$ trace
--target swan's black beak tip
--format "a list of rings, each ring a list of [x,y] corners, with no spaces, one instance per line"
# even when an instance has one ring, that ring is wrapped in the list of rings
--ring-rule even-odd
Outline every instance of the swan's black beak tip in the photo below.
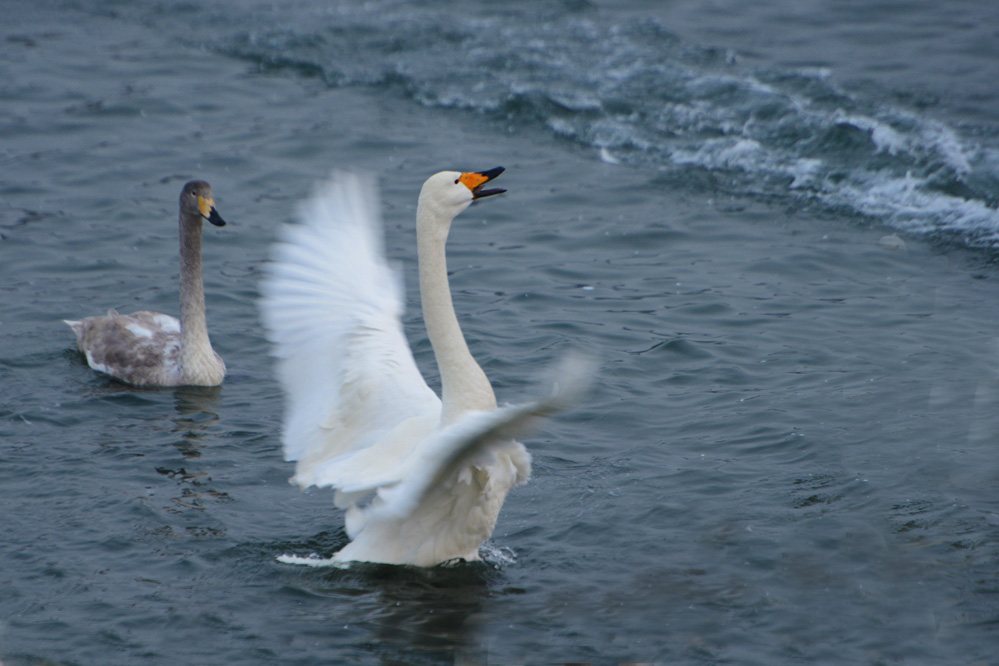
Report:
[[[505,171],[505,167],[499,166],[488,170],[480,172],[477,175],[484,179],[476,186],[472,190],[473,200],[475,200],[490,196],[501,194],[507,191],[501,188],[482,189],[483,185],[497,177]]]
[[[217,227],[221,227],[227,225],[223,218],[219,215],[216,209],[212,207],[209,215],[206,219],[212,224]]]
[[[505,171],[505,167],[499,166],[485,171],[479,172],[479,175],[484,176],[487,180],[491,180],[497,177]]]

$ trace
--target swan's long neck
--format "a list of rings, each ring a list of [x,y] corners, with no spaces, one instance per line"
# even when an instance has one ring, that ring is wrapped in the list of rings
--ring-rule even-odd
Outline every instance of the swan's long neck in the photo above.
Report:
[[[189,381],[197,378],[189,375],[200,373],[214,362],[215,355],[210,342],[207,329],[202,271],[201,246],[201,234],[202,224],[199,217],[186,219],[182,217],[180,227],[180,310],[181,332],[181,361],[185,377]]]
[[[442,423],[446,425],[466,411],[495,409],[496,400],[489,380],[470,352],[457,319],[453,305],[447,273],[445,249],[450,220],[443,220],[440,212],[421,203],[417,212],[417,229],[420,287],[424,320],[441,376],[442,388]]]

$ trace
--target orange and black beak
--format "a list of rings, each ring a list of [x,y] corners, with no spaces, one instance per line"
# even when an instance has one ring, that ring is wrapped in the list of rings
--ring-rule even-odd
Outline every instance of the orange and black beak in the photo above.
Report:
[[[204,198],[199,195],[198,198],[199,210],[202,216],[213,225],[221,227],[226,224],[217,211],[214,205],[214,200]]]
[[[482,172],[471,172],[463,173],[459,179],[472,193],[474,200],[507,192],[502,188],[482,189],[485,184],[497,177],[505,170],[502,166],[493,168]]]

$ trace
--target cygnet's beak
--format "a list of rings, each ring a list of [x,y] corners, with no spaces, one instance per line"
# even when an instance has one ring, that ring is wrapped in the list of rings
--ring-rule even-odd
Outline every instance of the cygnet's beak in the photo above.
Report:
[[[506,192],[506,190],[500,188],[486,189],[482,189],[483,185],[500,175],[505,169],[501,167],[494,168],[481,172],[471,172],[463,173],[459,179],[472,193],[474,200]]]
[[[214,205],[214,200],[210,198],[207,199],[198,195],[199,211],[204,218],[212,224],[220,227],[226,224],[217,211]]]

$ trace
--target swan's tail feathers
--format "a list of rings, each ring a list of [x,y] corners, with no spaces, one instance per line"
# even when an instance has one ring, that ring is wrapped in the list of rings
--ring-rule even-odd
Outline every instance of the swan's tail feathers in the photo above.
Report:
[[[82,339],[83,335],[83,324],[82,320],[72,320],[66,319],[62,321],[72,329],[78,341]]]
[[[445,487],[455,479],[463,479],[466,468],[486,465],[493,461],[497,453],[525,434],[542,418],[571,407],[583,398],[592,383],[596,370],[596,361],[589,356],[573,353],[564,358],[556,367],[550,391],[538,401],[519,405],[506,406],[490,412],[470,412],[434,436],[414,454],[415,458],[400,482],[378,489],[378,501],[370,509],[387,517],[404,518],[412,514],[435,488]],[[527,471],[521,481],[526,480]]]

